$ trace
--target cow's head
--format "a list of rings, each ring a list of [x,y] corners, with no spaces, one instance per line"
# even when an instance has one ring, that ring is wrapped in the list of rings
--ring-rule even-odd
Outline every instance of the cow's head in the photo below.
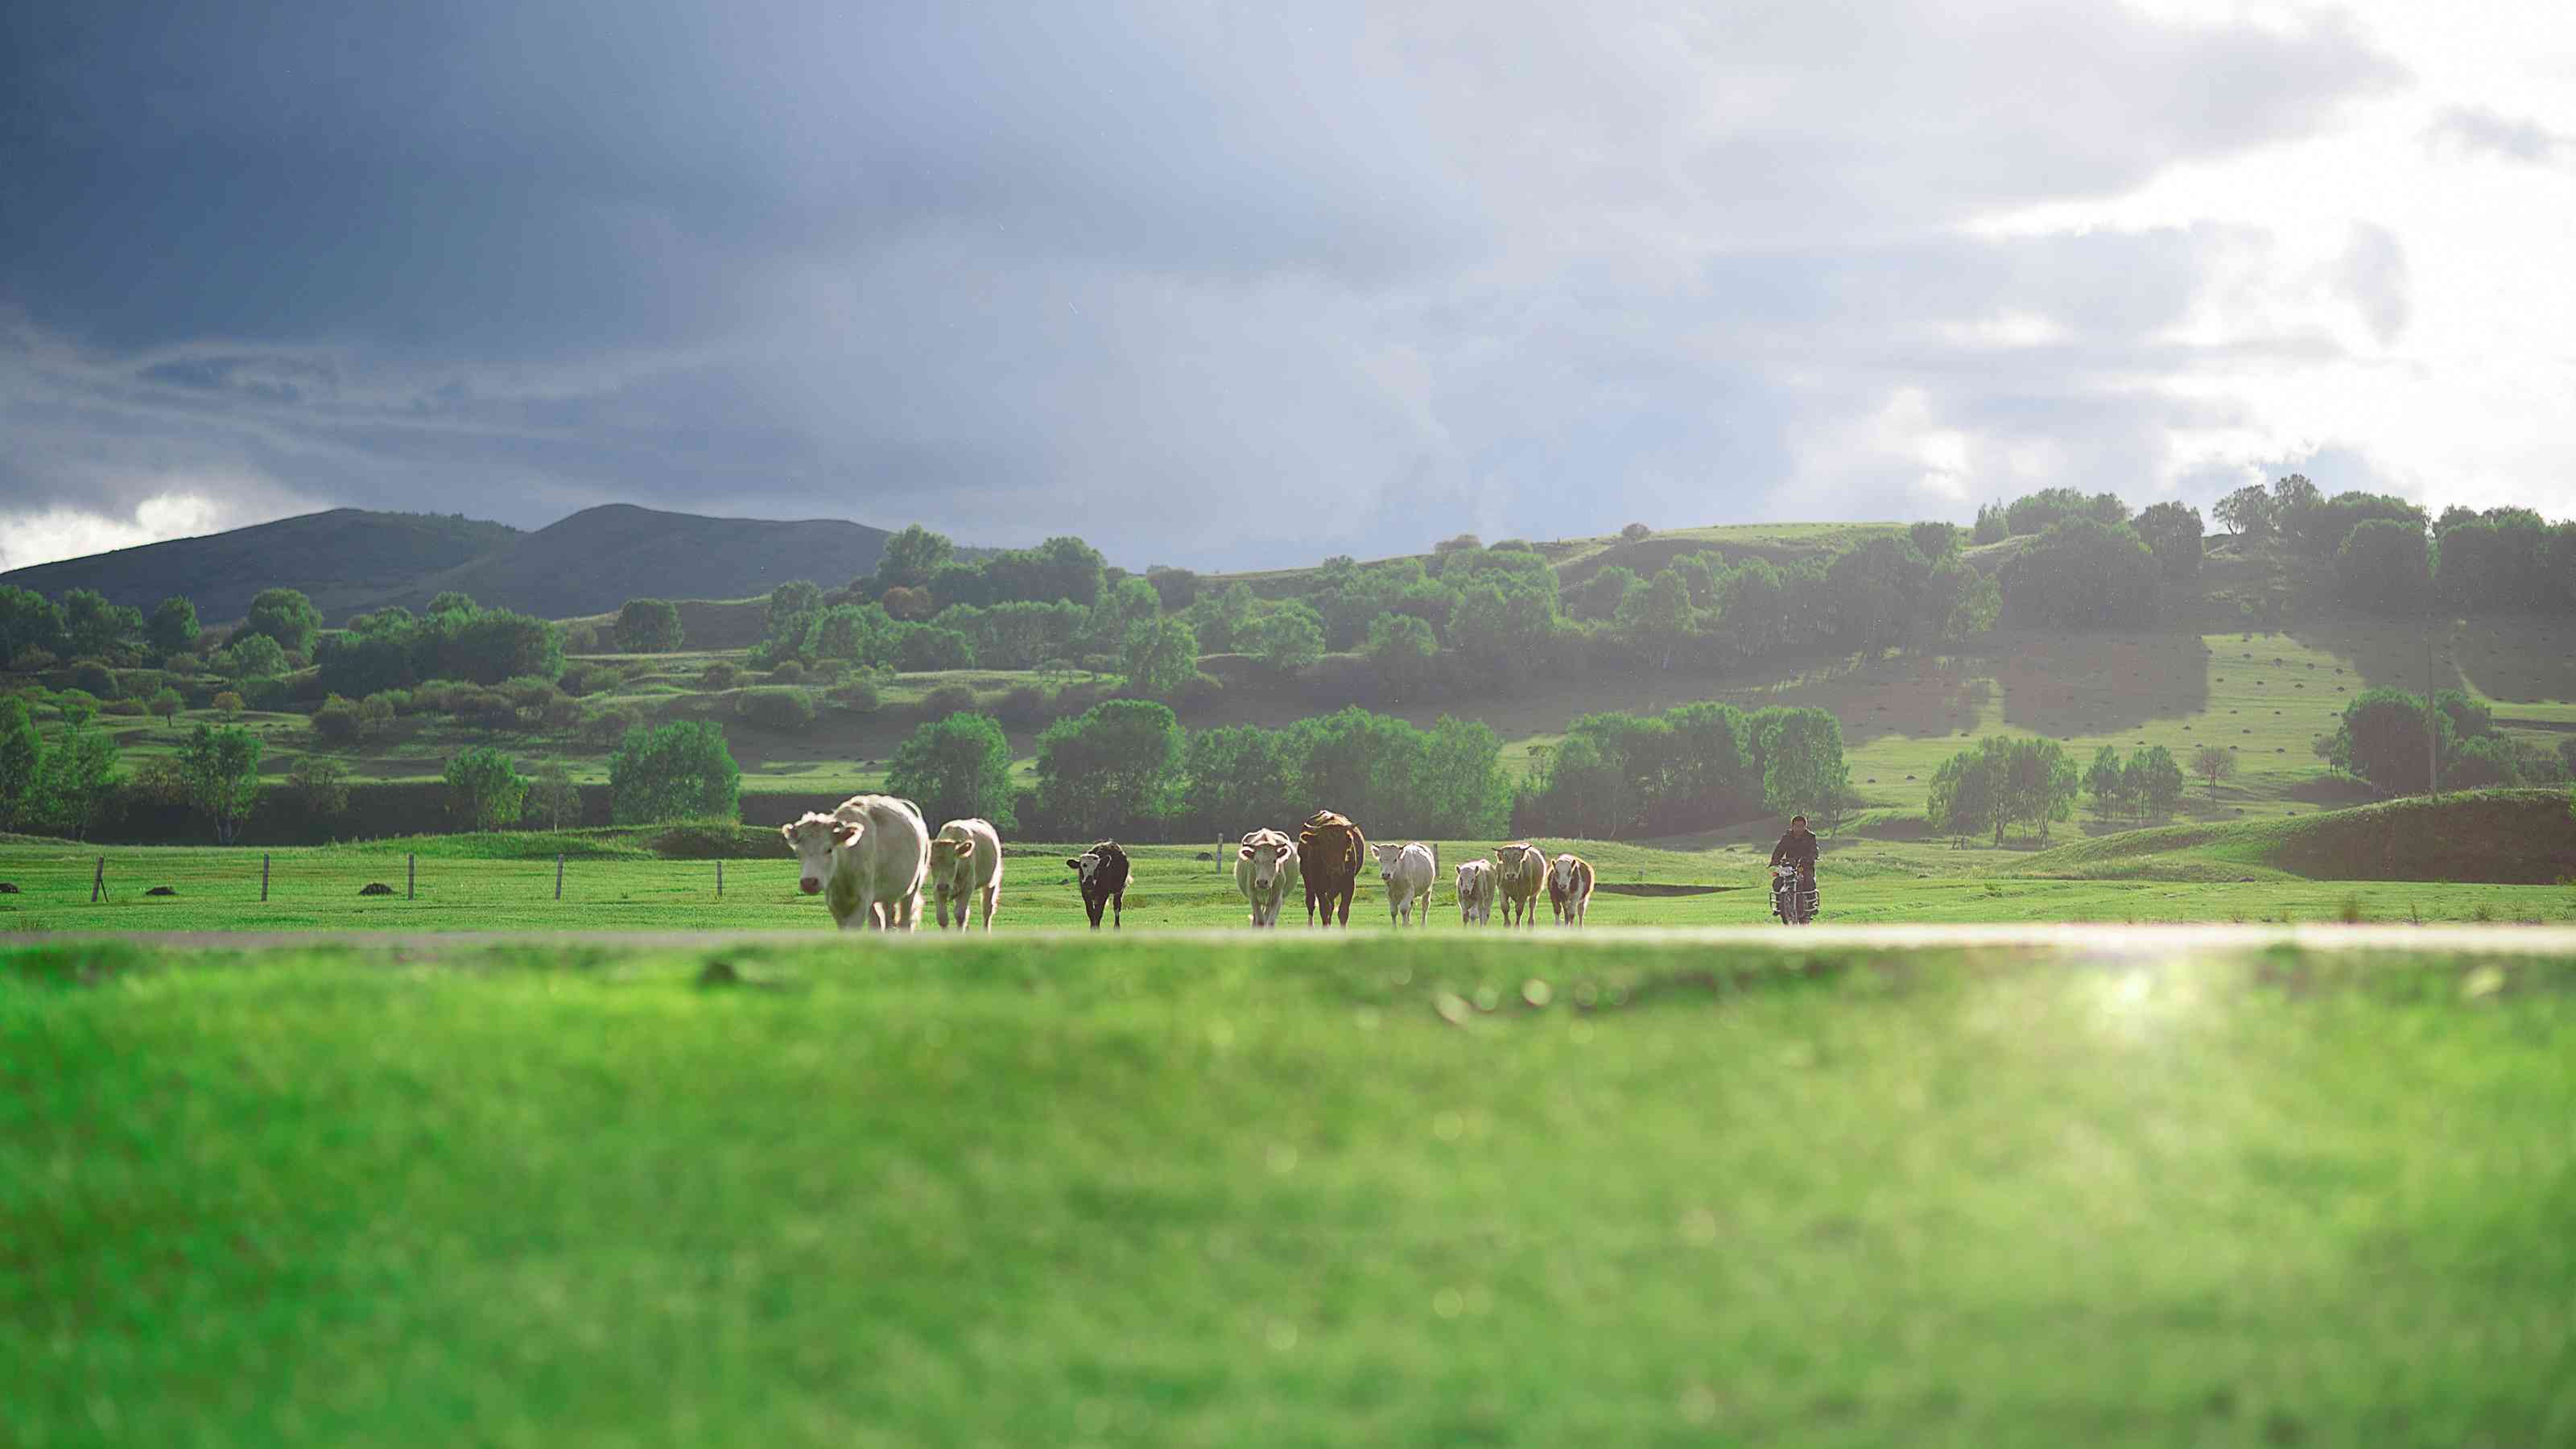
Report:
[[[1392,881],[1406,847],[1400,844],[1388,844],[1378,843],[1370,846],[1376,857],[1382,878]]]
[[[1284,840],[1274,838],[1244,844],[1239,849],[1239,859],[1249,863],[1252,882],[1257,889],[1268,891],[1278,881],[1283,863],[1291,850]]]
[[[1497,847],[1493,856],[1505,874],[1519,879],[1534,870],[1538,854],[1534,847],[1519,842]]]
[[[1581,862],[1571,853],[1558,855],[1551,865],[1549,878],[1552,888],[1561,893],[1571,893],[1576,887],[1577,870]]]
[[[1096,851],[1088,851],[1079,856],[1068,858],[1066,864],[1076,871],[1081,888],[1090,889],[1104,862],[1104,858]]]
[[[1462,898],[1474,895],[1479,884],[1490,878],[1491,864],[1482,860],[1471,860],[1458,866],[1456,871],[1457,891]]]
[[[861,824],[831,815],[809,812],[797,820],[780,826],[780,834],[801,862],[800,889],[808,895],[820,893],[834,872],[838,861],[838,853],[857,843],[864,831]]]
[[[936,872],[951,870],[973,858],[974,844],[971,840],[942,836],[930,840],[930,869]]]

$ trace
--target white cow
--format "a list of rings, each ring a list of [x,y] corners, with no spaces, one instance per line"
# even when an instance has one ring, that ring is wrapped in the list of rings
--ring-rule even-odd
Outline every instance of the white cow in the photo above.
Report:
[[[862,927],[910,931],[916,929],[928,857],[928,831],[916,805],[909,801],[885,795],[859,795],[846,800],[829,815],[811,812],[779,829],[801,863],[800,887],[806,894],[824,893],[837,925],[844,930]]]
[[[1489,924],[1497,890],[1494,863],[1479,857],[1462,863],[1456,870],[1456,888],[1462,924]]]
[[[1552,906],[1561,925],[1581,926],[1595,886],[1595,871],[1591,864],[1576,856],[1568,853],[1557,855],[1550,867],[1547,884]]]
[[[1427,925],[1436,872],[1436,856],[1433,848],[1419,841],[1403,845],[1377,844],[1371,847],[1377,858],[1387,894],[1391,920],[1398,924],[1412,924],[1415,911],[1419,909],[1421,916],[1420,924]]]
[[[1243,835],[1235,868],[1236,884],[1249,903],[1251,924],[1255,927],[1275,926],[1290,882],[1299,877],[1299,859],[1295,841],[1279,830],[1262,828]]]
[[[948,926],[951,900],[955,902],[956,927],[967,928],[970,901],[981,901],[983,930],[991,931],[1003,870],[1000,841],[995,827],[979,817],[948,821],[929,845],[928,872],[934,892],[938,923],[943,930]]]

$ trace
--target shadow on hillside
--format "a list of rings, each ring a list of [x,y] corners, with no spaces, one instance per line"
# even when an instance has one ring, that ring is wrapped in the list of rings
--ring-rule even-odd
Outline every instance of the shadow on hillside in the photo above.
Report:
[[[2576,701],[2576,620],[2560,616],[2505,615],[2455,622],[2360,617],[2292,627],[2290,635],[2303,645],[2351,658],[2365,687],[2386,687],[2421,693],[2429,679],[2436,689],[2467,689],[2503,703],[2555,703]]]
[[[2005,726],[2055,738],[2116,733],[2156,721],[2186,719],[2208,709],[2210,652],[2199,635],[2179,632],[2154,633],[1998,631],[1987,660],[2003,690]]]

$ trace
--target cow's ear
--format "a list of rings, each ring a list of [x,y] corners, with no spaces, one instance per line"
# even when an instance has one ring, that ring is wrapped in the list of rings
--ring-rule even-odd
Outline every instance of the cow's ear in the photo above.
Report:
[[[779,826],[779,832],[783,840],[793,846],[795,842],[795,823],[786,823]]]
[[[843,846],[854,844],[860,837],[861,833],[860,827],[851,822],[840,822],[834,826],[834,837],[837,843]]]
[[[1066,858],[1065,863],[1069,868],[1079,869],[1080,865],[1080,858]]]
[[[1240,858],[1247,861],[1252,858],[1253,852],[1250,846],[1246,845],[1239,847],[1239,852]]]

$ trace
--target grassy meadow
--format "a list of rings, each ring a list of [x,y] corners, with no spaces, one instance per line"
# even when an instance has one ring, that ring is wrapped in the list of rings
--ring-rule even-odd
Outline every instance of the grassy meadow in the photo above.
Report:
[[[183,953],[120,942],[0,946],[0,1351],[12,1444],[1104,1443],[2533,1444],[2576,1436],[2576,971],[2567,960],[2204,954],[2156,965],[1999,953],[1764,953],[1638,938],[1333,942],[1264,939],[913,943],[860,962],[828,942],[633,952],[581,947]]]

